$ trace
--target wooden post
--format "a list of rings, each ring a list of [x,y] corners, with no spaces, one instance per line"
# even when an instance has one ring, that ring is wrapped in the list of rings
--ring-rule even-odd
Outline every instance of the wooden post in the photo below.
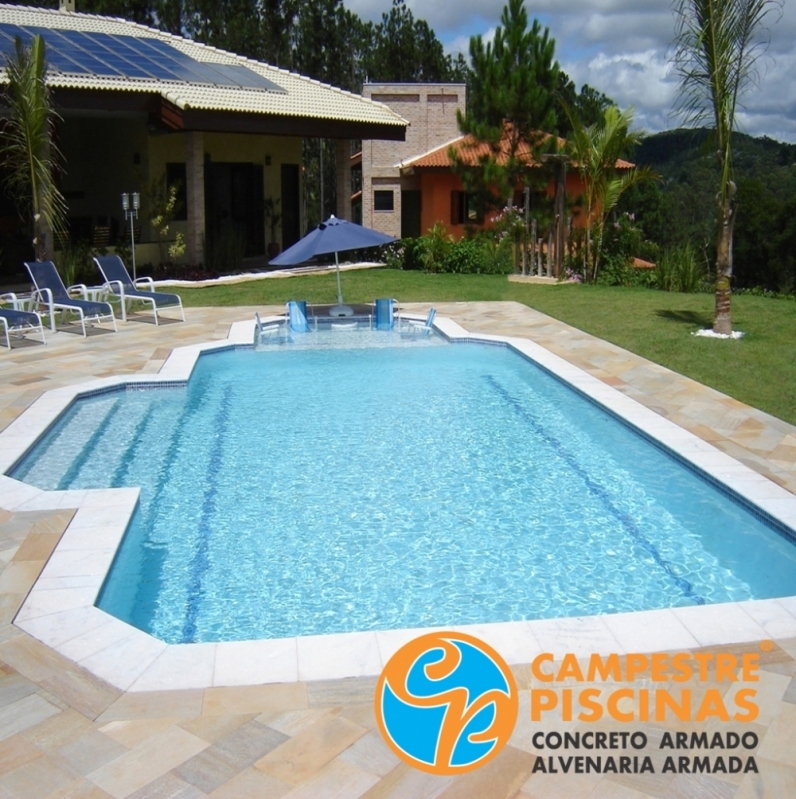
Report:
[[[554,231],[552,225],[548,231],[547,271],[547,277],[552,277],[554,262],[553,256],[554,256],[553,250],[554,242]]]
[[[556,235],[555,258],[555,268],[554,273],[556,278],[560,278],[563,270],[566,235],[566,157],[557,163],[558,169],[558,177],[555,201],[556,207]]]
[[[537,241],[538,250],[537,255],[538,259],[537,263],[538,267],[538,276],[544,276],[544,239],[540,236]]]
[[[530,271],[531,275],[535,274],[536,256],[537,221],[535,218],[531,220],[531,248]]]
[[[528,255],[528,231],[530,211],[530,188],[526,186],[524,189],[524,233],[522,245],[522,273],[525,277],[528,273],[527,265]]]
[[[548,277],[551,272],[558,278],[562,273],[566,238],[565,220],[566,216],[566,164],[568,160],[568,155],[561,153],[550,153],[542,156],[542,161],[554,164],[554,170],[556,185],[554,204],[554,226],[548,237],[549,241],[548,252]]]

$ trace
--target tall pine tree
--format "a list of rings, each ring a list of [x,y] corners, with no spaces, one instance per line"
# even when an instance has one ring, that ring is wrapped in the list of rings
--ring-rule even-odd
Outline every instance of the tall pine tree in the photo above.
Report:
[[[482,205],[498,206],[511,201],[516,187],[531,180],[530,162],[539,162],[543,152],[551,148],[550,132],[555,130],[557,122],[556,91],[559,85],[560,68],[554,57],[555,42],[537,20],[528,28],[528,17],[522,0],[510,0],[501,15],[501,25],[496,30],[493,42],[485,44],[480,35],[470,38],[470,51],[472,68],[467,113],[458,119],[460,129],[478,142],[488,144],[488,153],[479,157],[479,165],[475,169],[451,152],[455,170],[460,176],[467,190],[477,195]]]

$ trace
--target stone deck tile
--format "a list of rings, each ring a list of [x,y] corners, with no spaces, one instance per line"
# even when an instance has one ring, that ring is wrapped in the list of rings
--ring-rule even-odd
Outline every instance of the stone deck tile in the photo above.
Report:
[[[199,752],[208,747],[208,743],[177,727],[172,727],[145,740],[125,753],[87,775],[89,780],[118,799],[124,799],[191,758]]]
[[[251,721],[230,733],[173,770],[174,775],[208,794],[225,784],[241,772],[288,740],[289,736],[254,721]]]
[[[21,735],[14,735],[0,743],[0,777],[44,756],[43,752]]]
[[[489,765],[457,779],[430,776],[401,764],[381,739],[375,723],[372,679],[126,694],[111,689],[9,624],[14,607],[71,518],[71,510],[13,513],[0,509],[0,569],[15,565],[3,584],[22,592],[0,594],[0,706],[0,728],[9,733],[0,743],[0,799],[107,799],[111,796],[138,799],[239,799],[289,796],[418,799],[513,796],[522,799],[590,796],[594,799],[681,799],[730,799],[781,799],[796,793],[796,679],[796,639],[782,640],[761,658],[763,714],[754,727],[761,739],[757,757],[762,773],[723,781],[707,775],[676,775],[666,784],[616,780],[616,775],[569,777],[558,783],[551,774],[527,776],[535,758],[520,722],[509,747]],[[796,428],[515,303],[438,304],[438,310],[471,330],[529,337],[684,427],[794,491]],[[63,332],[49,338],[48,348],[25,347],[0,357],[4,380],[0,385],[0,429],[16,418],[44,390],[101,375],[158,371],[173,346],[226,337],[229,322],[250,317],[253,309],[187,309],[189,323],[158,328],[143,324],[121,325],[119,335],[92,335],[88,340]],[[211,751],[215,767],[198,777],[202,754]],[[679,723],[648,727],[649,735],[685,727]],[[181,771],[208,789],[223,779],[209,794],[179,776]],[[745,645],[717,645],[711,650],[742,651]],[[410,309],[424,315],[429,304],[414,304]],[[522,680],[522,696],[527,713],[527,680]]]
[[[333,716],[323,718],[277,747],[254,764],[258,768],[268,774],[293,785],[299,785],[309,780],[316,772],[366,733],[366,729],[340,717]]]
[[[229,781],[210,794],[211,799],[280,799],[290,793],[295,788],[291,784],[277,779],[255,768],[248,768],[241,772]]]

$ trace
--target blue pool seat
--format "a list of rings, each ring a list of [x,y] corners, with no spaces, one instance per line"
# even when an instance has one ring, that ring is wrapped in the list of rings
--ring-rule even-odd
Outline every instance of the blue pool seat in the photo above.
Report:
[[[307,305],[306,301],[298,301],[292,300],[287,302],[287,315],[290,329],[295,332],[309,332],[309,326],[307,316]]]
[[[396,302],[394,299],[375,299],[375,324],[377,330],[392,330],[395,322],[394,310]]]

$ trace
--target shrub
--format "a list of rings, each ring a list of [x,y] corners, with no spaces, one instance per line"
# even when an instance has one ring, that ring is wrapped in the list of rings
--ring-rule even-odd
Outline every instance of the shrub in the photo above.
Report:
[[[402,241],[403,247],[403,270],[422,270],[424,266],[422,258],[423,252],[422,238],[410,238]]]
[[[515,270],[512,242],[509,238],[496,239],[486,233],[479,240],[482,256],[482,272],[486,274],[512,274]]]
[[[437,221],[427,234],[420,239],[421,253],[420,259],[426,271],[434,273],[442,270],[445,261],[453,244],[453,237],[447,233],[447,229],[443,222]]]
[[[655,284],[655,279],[649,274],[649,270],[640,270],[633,267],[630,262],[635,257],[657,263],[659,256],[658,245],[644,239],[642,230],[636,226],[634,214],[624,213],[614,221],[607,224],[602,243],[601,256],[601,271],[596,282],[607,285],[634,285],[651,286]]]
[[[597,276],[596,283],[600,285],[632,286],[647,285],[652,281],[647,274],[648,270],[635,269],[631,264],[628,257],[618,254],[614,254],[604,258],[602,266]]]
[[[689,242],[685,245],[665,251],[659,260],[655,272],[655,283],[658,288],[665,291],[677,291],[685,293],[694,293],[708,289],[707,283],[709,276],[705,262],[697,253]]]
[[[97,282],[99,275],[92,259],[95,254],[105,254],[98,251],[93,250],[87,241],[67,244],[64,249],[58,252],[56,256],[56,264],[66,287],[79,283],[93,284]]]
[[[383,245],[379,251],[379,257],[386,264],[387,268],[394,269],[404,269],[405,247],[405,241],[396,241],[389,244]]]
[[[480,273],[484,264],[484,255],[480,242],[475,239],[468,239],[464,238],[452,245],[442,265],[441,271],[449,273],[466,274]]]

